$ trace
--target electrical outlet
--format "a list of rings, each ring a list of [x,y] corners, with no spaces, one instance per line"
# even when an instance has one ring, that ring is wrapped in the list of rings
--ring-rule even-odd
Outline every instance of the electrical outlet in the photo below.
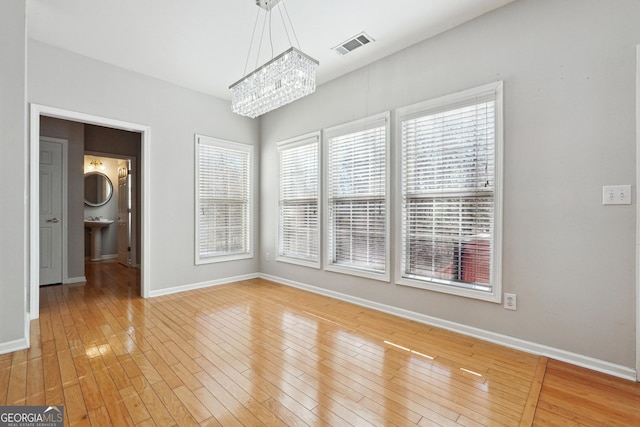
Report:
[[[517,310],[517,298],[516,294],[506,293],[504,295],[504,308],[510,310]]]
[[[265,257],[266,261],[269,262],[270,260],[270,252],[266,252]]]
[[[611,186],[603,186],[603,205],[620,205],[631,204],[631,185],[615,185]]]

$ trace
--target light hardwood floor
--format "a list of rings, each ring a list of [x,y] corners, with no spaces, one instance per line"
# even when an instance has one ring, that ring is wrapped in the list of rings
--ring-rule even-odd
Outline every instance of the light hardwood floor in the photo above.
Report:
[[[0,355],[0,405],[64,405],[67,425],[117,426],[228,425],[331,425],[509,426],[528,425],[640,425],[640,389],[636,384],[602,375],[310,293],[258,279],[150,299],[140,299],[138,272],[115,263],[87,264],[87,285],[42,287],[40,320],[32,322],[31,349]]]

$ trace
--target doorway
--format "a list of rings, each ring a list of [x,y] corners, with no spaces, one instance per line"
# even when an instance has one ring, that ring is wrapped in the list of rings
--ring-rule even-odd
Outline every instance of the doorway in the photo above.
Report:
[[[139,155],[130,156],[111,153],[85,150],[84,155],[85,197],[83,218],[90,221],[94,218],[100,218],[101,227],[85,227],[84,246],[84,259],[92,261],[115,260],[126,267],[139,267],[138,259],[140,258],[138,248],[140,241],[138,230],[140,228],[138,194],[140,190],[137,162]],[[96,194],[91,185],[86,184],[98,177],[108,185],[109,192],[102,198],[95,199]],[[97,138],[109,140],[109,135],[119,131],[111,130],[108,134],[99,133]],[[101,242],[101,247],[97,250],[93,247],[97,236]],[[132,139],[130,143],[139,147],[139,143]],[[124,132],[135,136],[140,135],[129,132]]]
[[[126,266],[131,267],[136,264],[136,247],[137,239],[132,237],[135,236],[136,220],[136,210],[133,209],[136,204],[136,187],[132,184],[135,179],[135,158],[118,159],[118,201],[117,232],[118,262]]]
[[[150,264],[149,241],[149,205],[150,182],[148,178],[150,170],[149,165],[150,130],[148,126],[116,120],[50,107],[34,104],[30,105],[30,179],[29,198],[30,202],[29,211],[30,222],[29,229],[29,284],[28,295],[30,319],[37,319],[39,315],[40,253],[40,235],[39,231],[40,219],[40,182],[39,178],[40,162],[40,117],[49,117],[91,125],[134,132],[140,135],[140,157],[139,161],[140,189],[140,250],[139,264],[140,268],[140,291],[143,298],[149,297],[150,289],[150,280],[148,269]]]

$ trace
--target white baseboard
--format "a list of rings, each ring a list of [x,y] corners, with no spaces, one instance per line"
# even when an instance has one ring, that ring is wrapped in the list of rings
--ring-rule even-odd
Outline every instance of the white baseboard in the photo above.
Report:
[[[258,277],[285,285],[344,301],[418,322],[448,330],[532,354],[544,356],[614,376],[633,381],[637,381],[637,374],[634,369],[602,360],[552,347],[457,323],[392,306],[337,292],[267,274],[251,274],[231,277],[151,291],[149,297],[155,297],[253,279]],[[16,340],[0,344],[0,354],[16,351],[28,348],[29,344],[26,338]]]
[[[13,352],[29,348],[29,344],[27,338],[22,338],[4,343],[0,343],[0,354],[10,353]]]
[[[63,280],[63,284],[72,284],[85,282],[87,281],[85,276],[81,276],[79,277],[75,277],[67,278]]]
[[[253,279],[260,277],[258,273],[250,274],[231,277],[209,281],[192,284],[184,285],[156,290],[151,290],[149,297],[155,297],[177,293],[192,290],[221,285],[236,282]]]
[[[259,274],[261,278],[282,284],[351,303],[425,324],[437,327],[514,349],[537,355],[544,356],[586,368],[621,378],[633,381],[637,380],[636,371],[631,368],[579,354],[516,338],[449,321],[407,310],[329,290],[306,284],[266,274]]]

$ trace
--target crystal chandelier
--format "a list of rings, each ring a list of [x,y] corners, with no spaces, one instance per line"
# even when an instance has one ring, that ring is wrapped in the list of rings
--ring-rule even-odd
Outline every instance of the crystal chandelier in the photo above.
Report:
[[[232,110],[236,113],[253,118],[273,110],[312,93],[315,91],[315,77],[318,61],[305,54],[299,48],[291,47],[282,53],[246,75],[240,80],[230,86],[232,93]],[[282,0],[256,0],[256,4],[267,11],[267,15],[271,20],[270,11],[281,1],[287,16],[286,8]],[[295,38],[295,33],[289,19],[292,32]],[[259,20],[256,16],[256,25]],[[252,50],[250,45],[249,55]],[[254,37],[256,29],[254,25]],[[258,58],[260,53],[258,48]]]

